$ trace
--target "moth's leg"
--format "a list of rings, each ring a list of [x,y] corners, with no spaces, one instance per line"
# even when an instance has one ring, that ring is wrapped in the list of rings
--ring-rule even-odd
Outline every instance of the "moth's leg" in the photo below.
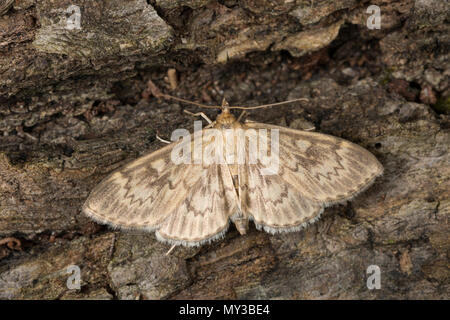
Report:
[[[168,144],[172,143],[171,142],[162,138],[158,135],[158,132],[156,135],[156,139],[157,139],[162,142]]]
[[[216,121],[214,121],[212,122],[205,127],[205,129],[212,128],[216,123]]]
[[[313,124],[308,121],[304,121],[304,122],[300,124],[300,128],[297,128],[304,131],[314,131],[316,129],[314,125],[315,124]]]
[[[168,256],[173,250],[176,246],[177,245],[173,245],[167,252],[165,255]]]
[[[187,110],[183,110],[185,113],[190,115],[193,116],[197,117],[200,116],[206,120],[210,125],[213,121],[206,116],[207,115],[202,112],[194,113],[193,113]]]
[[[237,121],[239,122],[247,113],[245,110],[243,111],[242,112],[238,118]]]

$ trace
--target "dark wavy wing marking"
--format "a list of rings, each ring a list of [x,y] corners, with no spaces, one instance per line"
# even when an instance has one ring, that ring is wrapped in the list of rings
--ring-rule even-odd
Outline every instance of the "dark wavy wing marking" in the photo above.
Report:
[[[188,196],[171,214],[156,233],[158,238],[174,244],[193,245],[198,245],[215,239],[223,235],[228,227],[229,219],[237,210],[237,200],[231,178],[226,165],[213,164],[203,171],[202,177],[190,188]]]
[[[249,122],[246,127],[256,129],[279,129],[279,148],[280,158],[279,175],[282,180],[294,188],[305,198],[327,205],[351,199],[359,192],[371,184],[383,171],[383,167],[371,153],[363,148],[348,141],[332,136],[320,133],[300,131],[277,126],[259,123]]]
[[[163,232],[169,239],[174,235],[168,231],[168,224],[163,224],[166,220],[175,219],[179,222],[179,217],[185,215],[189,217],[190,210],[199,204],[193,204],[192,201],[199,201],[204,204],[205,200],[201,201],[196,191],[201,190],[201,195],[211,201],[212,192],[207,185],[201,187],[207,176],[209,180],[223,178],[215,176],[218,169],[210,166],[205,168],[199,164],[174,164],[171,160],[171,153],[176,144],[181,142],[177,142],[169,145],[157,151],[143,156],[119,169],[106,178],[93,190],[83,206],[83,211],[92,218],[100,222],[123,228],[133,228],[151,230],[163,226],[162,237],[164,237]],[[227,210],[219,207],[225,203],[216,201],[214,212],[216,214],[226,214]],[[211,142],[209,130],[204,130],[203,135],[204,146]],[[192,235],[199,236],[199,233],[192,232]],[[192,144],[190,150],[194,150]],[[191,134],[191,145],[193,140]]]
[[[245,166],[240,166],[239,174],[241,190],[242,210],[253,219],[258,228],[263,228],[268,232],[274,233],[284,231],[292,231],[297,230],[318,218],[322,211],[324,205],[313,201],[304,197],[299,190],[284,181],[282,177],[278,175],[266,175],[262,174],[263,165],[259,162],[256,164],[252,164]]]

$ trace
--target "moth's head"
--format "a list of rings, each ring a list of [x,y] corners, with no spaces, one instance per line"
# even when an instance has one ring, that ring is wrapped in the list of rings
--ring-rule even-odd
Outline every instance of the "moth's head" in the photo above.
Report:
[[[216,121],[216,127],[227,128],[232,128],[235,123],[236,125],[237,121],[233,114],[230,113],[229,106],[228,102],[224,98],[222,102],[222,107],[221,105],[222,112],[217,116]]]

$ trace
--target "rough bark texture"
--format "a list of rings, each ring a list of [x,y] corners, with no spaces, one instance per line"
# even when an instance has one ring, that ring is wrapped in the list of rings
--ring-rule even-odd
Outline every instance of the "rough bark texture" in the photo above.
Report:
[[[302,1],[115,0],[103,1],[73,0],[0,0],[0,213],[0,299],[104,298],[133,299],[195,298],[394,299],[448,299],[450,290],[449,240],[450,192],[449,120],[450,106],[449,76],[450,12],[448,0]],[[182,108],[196,109],[153,98],[146,87],[149,78],[165,91],[195,101],[218,104],[224,96],[233,104],[256,105],[305,96],[311,101],[249,113],[254,120],[299,128],[310,122],[318,131],[342,137],[361,145],[375,154],[385,167],[385,174],[373,186],[349,204],[327,209],[322,220],[300,232],[271,236],[252,227],[248,235],[242,237],[231,227],[224,240],[199,248],[178,248],[169,256],[163,255],[170,247],[156,241],[154,235],[115,231],[98,225],[81,214],[80,207],[91,189],[110,171],[146,152],[162,147],[155,134],[167,137],[176,128],[192,129],[193,119],[182,113]],[[381,8],[381,30],[368,30],[366,9],[373,3]],[[81,267],[81,290],[68,290],[66,268],[72,264]],[[379,265],[381,272],[381,290],[369,290],[366,285],[368,265]],[[75,4],[81,8],[81,29],[67,30],[68,7]],[[167,68],[177,68],[179,86],[171,92],[166,76]]]

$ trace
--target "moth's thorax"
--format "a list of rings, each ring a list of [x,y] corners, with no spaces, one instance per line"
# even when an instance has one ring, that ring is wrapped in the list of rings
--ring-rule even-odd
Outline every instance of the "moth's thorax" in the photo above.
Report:
[[[224,108],[222,112],[218,115],[216,119],[216,123],[213,127],[220,129],[229,129],[241,127],[241,125],[237,120],[234,115],[230,113],[228,108]]]

